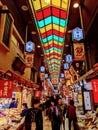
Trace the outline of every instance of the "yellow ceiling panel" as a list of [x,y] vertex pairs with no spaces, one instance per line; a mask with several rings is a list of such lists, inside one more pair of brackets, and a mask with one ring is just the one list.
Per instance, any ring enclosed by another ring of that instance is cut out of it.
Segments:
[[50,23],[47,27],[46,25],[46,31],[48,31],[52,29],[52,25]]
[[55,41],[54,40],[54,44],[56,44],[60,46],[63,46],[63,43],[62,43]]
[[69,2],[69,0],[63,0],[62,3],[62,5],[61,5],[63,9],[68,10]]
[[40,0],[34,0],[36,1],[32,0],[33,5],[35,10],[36,11],[40,9],[41,9],[41,5]]
[[61,0],[52,0],[52,5],[60,7]]
[[58,31],[60,26],[55,24],[53,24],[53,29]]
[[43,8],[50,5],[50,1],[48,0],[41,0],[42,8]]
[[53,44],[53,41],[50,41],[48,42],[50,46],[51,45]]
[[45,27],[41,28],[40,29],[40,33],[42,34],[46,32]]
[[65,31],[65,27],[61,27],[60,25],[60,32],[64,33]]
[[48,46],[48,42],[47,42],[43,44],[43,47],[47,47]]

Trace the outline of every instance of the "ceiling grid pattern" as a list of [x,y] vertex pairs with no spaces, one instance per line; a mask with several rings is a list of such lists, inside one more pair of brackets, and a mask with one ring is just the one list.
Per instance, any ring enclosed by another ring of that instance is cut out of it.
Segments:
[[35,17],[35,21],[37,26],[40,38],[41,43],[43,48],[46,61],[48,66],[49,72],[52,76],[52,74],[56,77],[58,78],[59,77],[61,62],[64,44],[66,31],[67,27],[68,20],[68,16],[69,4],[70,0],[61,0],[55,1],[57,0],[52,0],[45,2],[45,0],[29,0],[29,2],[32,12],[33,13]]

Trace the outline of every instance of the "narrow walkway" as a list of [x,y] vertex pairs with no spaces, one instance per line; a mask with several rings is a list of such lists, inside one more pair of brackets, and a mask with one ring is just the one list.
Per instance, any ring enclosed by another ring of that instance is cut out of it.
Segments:
[[[45,116],[43,116],[43,123],[44,129],[42,130],[52,130],[51,126],[51,122],[49,120],[48,121],[46,116]],[[65,130],[69,130],[68,125],[68,119],[66,117],[65,124]],[[72,125],[72,130],[74,130],[73,127]]]

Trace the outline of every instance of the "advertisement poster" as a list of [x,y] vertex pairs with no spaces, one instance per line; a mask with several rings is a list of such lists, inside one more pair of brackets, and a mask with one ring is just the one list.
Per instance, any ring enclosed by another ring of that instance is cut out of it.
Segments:
[[12,98],[12,91],[13,85],[13,81],[7,80],[2,79],[1,81],[0,79],[0,98]]
[[85,91],[83,94],[84,94],[84,100],[85,110],[91,110],[91,104],[90,97],[90,93]]
[[75,43],[73,44],[74,52],[74,60],[78,61],[81,60],[79,61],[84,61],[85,60],[85,56],[84,43]]

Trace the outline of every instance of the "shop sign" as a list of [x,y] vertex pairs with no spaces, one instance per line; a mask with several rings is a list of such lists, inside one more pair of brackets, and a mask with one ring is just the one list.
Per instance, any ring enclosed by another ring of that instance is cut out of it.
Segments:
[[83,32],[81,28],[75,27],[77,28],[73,29],[72,37],[73,36],[72,38],[76,40],[78,40],[78,41],[83,39]]
[[84,100],[85,110],[91,110],[91,102],[90,97],[90,93],[85,91],[83,94],[84,94]]
[[25,63],[27,68],[32,68],[33,67],[34,59],[34,54],[28,54],[30,53],[27,54],[26,52],[25,59]]
[[94,97],[94,102],[97,103],[98,103],[98,79],[94,79],[90,82],[92,82],[93,93]]
[[35,44],[33,42],[29,41],[27,43],[26,41],[25,50],[26,52],[30,53],[34,51],[35,51]]
[[65,63],[64,65],[64,69],[69,69],[70,67],[68,63]]
[[52,84],[58,84],[58,78],[52,78]]
[[70,79],[71,77],[69,70],[64,70],[65,79]]
[[74,52],[74,60],[79,61],[84,61],[85,60],[85,56],[84,43],[75,43],[73,44]]
[[7,80],[2,79],[1,81],[0,79],[0,98],[12,98],[12,91],[13,85],[13,81]]
[[72,61],[72,55],[68,54],[67,56],[66,54],[66,62],[68,63],[72,63],[73,59]]

